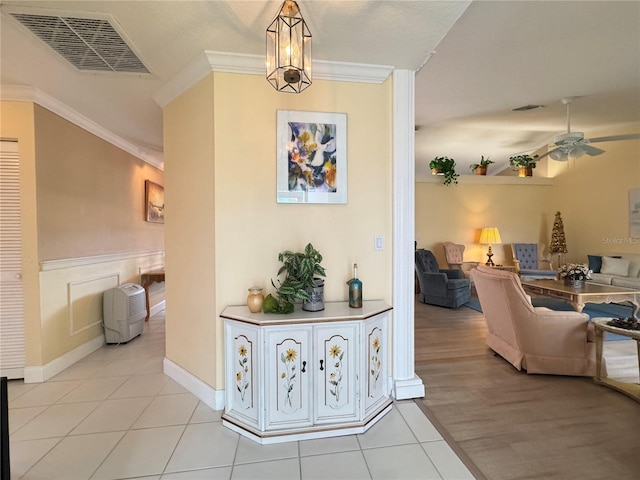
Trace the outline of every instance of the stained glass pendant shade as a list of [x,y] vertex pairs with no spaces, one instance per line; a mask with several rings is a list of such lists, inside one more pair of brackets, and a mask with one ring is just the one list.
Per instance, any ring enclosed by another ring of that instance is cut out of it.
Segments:
[[311,65],[311,34],[303,18],[297,3],[291,0],[286,0],[282,5],[278,14],[266,31],[266,75],[267,79],[275,89],[282,92],[300,93],[312,84]]

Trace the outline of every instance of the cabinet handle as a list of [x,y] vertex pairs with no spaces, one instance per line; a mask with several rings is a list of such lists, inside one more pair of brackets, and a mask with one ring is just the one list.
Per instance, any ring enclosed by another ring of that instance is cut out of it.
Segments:
[[322,371],[324,370],[323,365],[323,360],[320,360],[320,370]]
[[305,367],[306,369],[306,361],[303,361],[302,364],[302,368],[301,372],[304,373],[306,372]]

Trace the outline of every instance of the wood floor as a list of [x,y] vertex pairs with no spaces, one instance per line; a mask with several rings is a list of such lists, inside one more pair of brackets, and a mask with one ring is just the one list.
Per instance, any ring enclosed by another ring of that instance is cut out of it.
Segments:
[[[426,397],[420,402],[429,417],[446,431],[444,437],[454,441],[462,458],[472,462],[468,467],[477,477],[497,480],[526,479],[582,480],[595,479],[640,480],[640,403],[604,386],[594,384],[591,378],[525,374],[516,370],[513,366],[489,350],[485,344],[486,328],[482,314],[464,307],[455,310],[416,303],[415,316],[416,371],[426,386]],[[620,341],[605,343],[605,355],[611,377],[638,381],[635,341]]]

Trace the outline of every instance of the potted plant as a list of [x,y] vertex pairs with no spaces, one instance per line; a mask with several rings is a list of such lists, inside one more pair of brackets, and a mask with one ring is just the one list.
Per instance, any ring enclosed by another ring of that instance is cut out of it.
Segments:
[[455,163],[454,159],[449,158],[445,156],[443,157],[436,157],[429,163],[429,167],[432,171],[433,175],[444,175],[444,180],[443,184],[446,185],[453,183],[457,184],[459,175],[455,171]]
[[276,290],[277,299],[270,294],[264,299],[263,308],[264,313],[293,313],[293,304],[297,301],[303,300],[303,310],[312,311],[319,311],[324,309],[323,293],[324,281],[321,277],[326,276],[325,269],[321,266],[322,256],[310,243],[305,246],[304,252],[294,252],[286,250],[278,254],[278,260],[283,263],[278,272],[278,276],[285,274],[284,278],[278,281],[277,286],[272,279],[272,284]]
[[518,177],[528,177],[532,176],[532,169],[536,167],[536,164],[538,160],[538,156],[531,157],[527,154],[523,154],[510,157],[509,162],[512,168],[518,171]]
[[489,159],[489,157],[488,156],[485,160],[484,156],[481,156],[481,158],[480,163],[475,163],[470,165],[470,170],[476,174],[477,175],[486,175],[487,171],[488,165],[495,163]]
[[580,288],[584,286],[585,281],[591,278],[592,270],[589,269],[588,265],[581,263],[569,263],[561,266],[559,270],[559,276],[566,284],[575,288]]

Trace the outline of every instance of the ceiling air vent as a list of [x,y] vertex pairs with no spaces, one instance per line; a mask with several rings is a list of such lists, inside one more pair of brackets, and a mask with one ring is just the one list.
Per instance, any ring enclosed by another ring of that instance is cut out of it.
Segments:
[[527,105],[526,105],[518,107],[512,109],[512,111],[526,111],[536,109],[545,107],[542,105],[537,105],[529,104]]
[[146,74],[150,72],[114,28],[108,20],[101,19],[66,17],[12,13],[11,15],[79,70],[118,72]]

